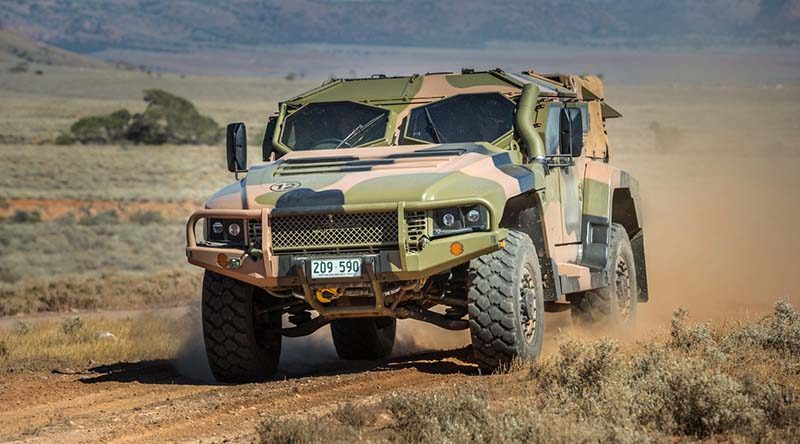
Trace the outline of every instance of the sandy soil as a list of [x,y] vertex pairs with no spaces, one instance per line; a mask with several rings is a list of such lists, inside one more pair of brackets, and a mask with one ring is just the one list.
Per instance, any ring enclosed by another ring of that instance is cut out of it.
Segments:
[[170,362],[159,361],[98,367],[85,374],[51,374],[17,375],[0,379],[0,404],[6,406],[0,417],[0,441],[59,442],[66,443],[89,442],[138,442],[250,440],[260,419],[268,415],[324,413],[344,403],[365,400],[392,390],[423,390],[436,386],[455,384],[477,372],[477,367],[465,361],[466,348],[453,351],[430,353],[378,363],[349,364],[339,363],[321,367],[311,377],[308,373],[286,374],[285,379],[267,383],[232,386],[201,384],[181,376]]

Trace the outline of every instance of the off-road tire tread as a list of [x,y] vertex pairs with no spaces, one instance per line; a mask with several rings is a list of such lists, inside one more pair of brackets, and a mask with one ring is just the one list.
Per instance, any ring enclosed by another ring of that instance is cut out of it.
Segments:
[[[516,316],[513,299],[519,297],[515,292],[515,265],[518,255],[524,255],[526,249],[531,249],[532,257],[537,258],[533,244],[527,235],[521,232],[511,231],[506,241],[506,247],[495,252],[473,259],[469,272],[468,311],[474,358],[482,371],[491,372],[500,367],[511,363],[518,355],[515,333]],[[533,265],[538,267],[538,261]]]
[[379,319],[373,318],[351,318],[332,321],[330,328],[337,355],[343,360],[376,360],[383,359],[389,356],[393,348],[396,332],[396,319],[381,320],[391,323],[386,329],[380,329],[376,323]]
[[[598,325],[609,321],[613,314],[612,307],[614,292],[612,285],[587,291],[570,299],[570,309],[572,320],[578,324],[588,326]],[[609,230],[609,244],[611,248],[609,255],[615,262],[621,243],[627,243],[629,252],[633,250],[624,227],[619,224],[613,223]],[[614,279],[614,274],[616,263],[609,263],[609,279]],[[632,262],[628,267],[636,267]],[[636,303],[636,295],[634,295],[633,303]]]
[[256,339],[252,317],[253,289],[247,284],[222,275],[207,271],[204,276],[202,295],[203,328],[205,344],[209,365],[216,379],[222,382],[246,382],[263,380],[273,376],[276,370],[280,354],[280,336],[271,338],[269,348],[259,347]]

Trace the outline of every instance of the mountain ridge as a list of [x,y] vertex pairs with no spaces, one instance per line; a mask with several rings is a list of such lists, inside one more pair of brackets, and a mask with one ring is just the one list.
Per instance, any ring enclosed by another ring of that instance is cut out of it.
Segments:
[[539,0],[533,8],[530,1],[508,0],[503,7],[482,0],[409,0],[401,2],[380,0],[229,0],[221,3],[208,0],[178,0],[167,2],[155,0],[40,0],[32,3],[15,0],[0,0],[0,23],[38,40],[77,52],[88,53],[113,48],[177,51],[200,47],[297,43],[359,44],[434,47],[479,47],[488,41],[507,40],[547,43],[607,44],[627,46],[666,45],[698,46],[720,43],[758,43],[792,45],[800,43],[800,0],[711,0],[700,2],[689,0],[586,0],[578,5],[564,0]]

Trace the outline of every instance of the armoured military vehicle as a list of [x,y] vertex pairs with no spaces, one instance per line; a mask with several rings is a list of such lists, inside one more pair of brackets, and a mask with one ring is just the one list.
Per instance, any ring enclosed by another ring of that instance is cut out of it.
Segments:
[[496,70],[334,80],[279,104],[279,112],[267,119],[260,163],[247,167],[247,131],[241,122],[227,126],[227,164],[238,180],[215,194],[188,220],[186,253],[190,263],[205,268],[202,295],[204,337],[209,363],[217,380],[245,381],[271,377],[277,370],[282,338],[307,335],[329,324],[337,355],[344,359],[382,359],[392,352],[398,319],[414,319],[452,330],[470,329],[475,360],[486,373],[517,359],[535,360],[542,347],[544,311],[571,310],[574,322],[629,324],[635,318],[637,302],[648,301],[642,216],[638,183],[629,174],[611,166],[605,120],[621,115],[604,100],[604,85],[599,77],[525,72],[513,73]]

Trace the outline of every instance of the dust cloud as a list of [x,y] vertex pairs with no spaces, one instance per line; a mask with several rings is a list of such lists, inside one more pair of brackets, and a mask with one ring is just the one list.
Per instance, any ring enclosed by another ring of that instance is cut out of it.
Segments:
[[209,366],[204,347],[200,301],[190,307],[180,320],[174,323],[176,330],[175,334],[176,338],[182,338],[182,343],[172,363],[175,370],[184,377],[190,380],[205,383],[214,383],[214,378]]
[[612,163],[631,172],[640,182],[645,224],[645,240],[651,300],[639,306],[639,327],[663,327],[677,306],[685,306],[692,321],[721,323],[757,317],[771,311],[776,300],[785,298],[797,306],[799,302],[797,265],[800,246],[796,225],[800,214],[800,152],[798,145],[800,130],[795,120],[800,88],[780,85],[724,86],[707,87],[674,85],[670,87],[608,88],[609,101],[621,109],[625,117],[610,123],[609,135],[615,151]]

